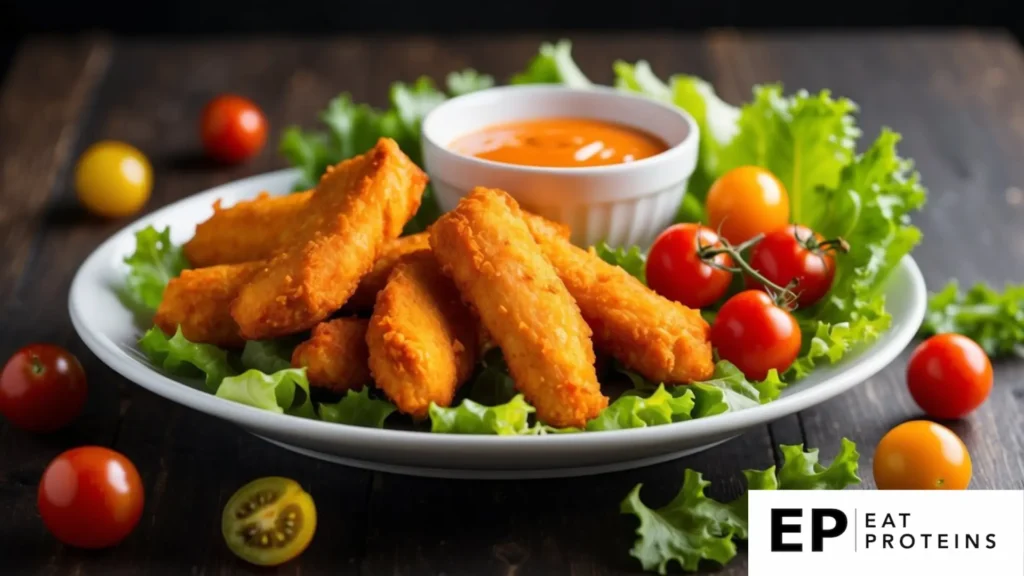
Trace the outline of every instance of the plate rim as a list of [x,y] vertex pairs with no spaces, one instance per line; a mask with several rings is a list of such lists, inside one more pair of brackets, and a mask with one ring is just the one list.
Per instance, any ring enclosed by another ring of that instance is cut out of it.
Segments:
[[740,411],[658,426],[590,433],[508,436],[444,434],[416,431],[370,428],[327,422],[271,412],[224,399],[176,380],[134,358],[104,334],[88,328],[78,304],[90,273],[102,271],[102,260],[124,236],[155,222],[186,204],[197,203],[230,189],[248,185],[255,187],[254,182],[299,174],[297,169],[283,169],[231,181],[180,199],[134,221],[114,233],[93,250],[76,271],[69,290],[68,305],[73,328],[88,349],[111,369],[136,384],[173,402],[250,429],[265,430],[285,430],[290,434],[327,440],[343,433],[345,443],[390,444],[394,442],[415,443],[424,450],[496,447],[552,451],[638,441],[649,443],[669,442],[685,437],[714,437],[773,421],[816,405],[835,397],[872,377],[894,361],[912,341],[925,314],[927,295],[924,278],[912,256],[906,255],[897,266],[905,268],[910,277],[911,304],[910,321],[888,330],[896,330],[888,346],[876,350],[871,344],[859,354],[873,354],[867,361],[833,375],[826,381],[782,397],[770,403]]

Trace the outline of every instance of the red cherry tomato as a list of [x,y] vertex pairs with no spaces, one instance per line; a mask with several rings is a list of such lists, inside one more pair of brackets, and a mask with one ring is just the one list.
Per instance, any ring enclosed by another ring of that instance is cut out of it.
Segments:
[[802,338],[797,322],[788,311],[776,305],[767,293],[756,290],[747,290],[739,293],[729,299],[720,309],[711,327],[711,339],[721,358],[732,363],[751,380],[764,380],[771,369],[776,369],[780,374],[790,367],[799,353]]
[[[816,247],[826,240],[806,227],[801,225],[788,225],[770,233],[752,249],[750,263],[752,267],[774,284],[785,287],[795,280],[796,284],[791,288],[798,296],[797,303],[802,307],[808,307],[822,299],[828,292],[833,282],[835,271],[835,262],[827,245],[823,248]],[[747,287],[756,288],[761,285],[748,275]]]
[[240,162],[258,154],[265,144],[267,135],[267,123],[263,113],[255,103],[241,96],[228,94],[216,97],[207,104],[202,114],[201,125],[201,134],[204,148],[210,156],[222,162],[231,163]]
[[109,547],[123,540],[136,526],[141,516],[144,500],[142,483],[135,466],[121,454],[103,447],[87,446],[68,450],[52,461],[45,471],[39,484],[38,507],[44,523],[52,534],[63,543],[76,547],[93,549]]
[[66,426],[76,419],[82,411],[87,397],[87,384],[83,369],[76,357],[63,348],[48,344],[32,344],[21,349],[8,360],[0,377],[0,413],[14,426],[32,432],[51,432]]
[[918,346],[912,354],[908,365],[907,378],[910,393],[919,407],[932,417],[942,419],[958,419],[970,414],[986,400],[990,393],[993,383],[993,370],[990,360],[981,347],[971,339],[958,334],[947,333],[933,336]]
[[[659,235],[649,251],[645,269],[647,284],[658,294],[692,308],[702,308],[715,303],[724,296],[732,279],[732,273],[715,267],[701,259],[698,253],[701,247],[721,246],[719,236],[709,228],[690,223],[672,225]],[[714,256],[711,261],[721,266],[731,267],[734,263],[728,254]]]

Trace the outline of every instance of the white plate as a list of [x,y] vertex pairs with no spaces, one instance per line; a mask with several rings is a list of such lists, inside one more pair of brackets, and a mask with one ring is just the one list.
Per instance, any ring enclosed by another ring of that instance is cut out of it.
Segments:
[[139,326],[115,294],[127,271],[122,259],[134,250],[134,232],[148,225],[171,226],[174,242],[186,242],[194,232],[194,225],[211,216],[213,200],[221,198],[227,205],[265,190],[276,194],[290,191],[297,173],[285,170],[233,182],[176,202],[133,223],[102,244],[81,266],[70,289],[69,305],[72,322],[85,344],[105,363],[128,379],[172,401],[234,423],[263,438],[300,453],[353,466],[400,473],[446,477],[527,478],[582,475],[614,471],[652,464],[711,447],[744,431],[819,404],[859,384],[891,363],[912,339],[925,314],[926,292],[923,278],[912,258],[905,258],[891,276],[886,291],[893,327],[875,342],[831,366],[822,367],[786,391],[778,401],[742,411],[652,428],[578,434],[514,437],[447,435],[354,427],[272,413],[221,399],[167,376],[151,365],[135,346],[146,326]]

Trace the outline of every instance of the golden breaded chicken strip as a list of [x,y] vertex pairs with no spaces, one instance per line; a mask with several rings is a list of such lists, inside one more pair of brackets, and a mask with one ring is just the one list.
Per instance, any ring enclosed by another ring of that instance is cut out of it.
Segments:
[[272,196],[262,193],[256,198],[239,202],[228,208],[222,208],[220,199],[214,203],[214,215],[197,226],[193,238],[183,246],[183,251],[192,266],[197,268],[223,264],[232,264],[267,259],[293,241],[297,230],[297,225],[312,196],[310,191],[281,196]]
[[698,311],[660,296],[621,268],[607,263],[595,254],[579,248],[563,238],[542,219],[528,217],[527,222],[544,254],[558,272],[560,278],[579,306],[584,318],[592,329],[595,346],[652,381],[676,384],[704,380],[712,375],[714,368],[709,326]]
[[[363,278],[356,291],[346,304],[344,309],[355,313],[370,311],[374,305],[376,296],[384,286],[391,272],[400,259],[407,254],[430,251],[429,242],[427,233],[420,233],[401,237],[385,245],[379,254],[372,270]],[[547,221],[552,230],[567,240],[570,236],[570,229],[563,224]]]
[[359,390],[372,379],[367,363],[369,355],[366,340],[368,320],[356,318],[338,318],[318,324],[313,329],[310,338],[297,346],[293,353],[291,361],[295,368],[307,368],[307,376],[311,386],[323,388],[340,393],[349,390]]
[[369,366],[377,387],[384,391],[401,412],[420,418],[426,418],[431,401],[445,408],[450,405],[457,389],[472,375],[477,360],[479,332],[477,319],[461,300],[460,295],[450,279],[443,274],[429,251],[407,255],[394,267],[384,288],[378,294],[366,336],[369,352]]
[[345,305],[345,309],[356,312],[372,310],[378,293],[384,288],[389,276],[396,265],[404,256],[419,252],[429,252],[429,239],[427,234],[424,232],[394,239],[383,246],[377,256],[372,269],[360,282],[356,291]]
[[231,313],[245,339],[261,339],[282,336],[311,328],[341,307],[355,291],[360,279],[370,271],[377,254],[383,244],[397,237],[419,207],[427,176],[399,148],[394,140],[382,138],[373,150],[329,168],[319,182],[298,228],[295,243],[269,260],[266,267],[242,288],[231,307]]
[[231,348],[241,347],[245,344],[237,325],[230,315],[230,305],[243,285],[252,279],[262,269],[262,262],[237,264],[185,270],[177,277],[170,280],[165,290],[163,298],[154,316],[154,323],[169,335],[173,335],[179,325],[184,336],[191,341]]
[[576,304],[533,238],[517,203],[503,191],[477,187],[452,211],[442,217],[429,228],[432,251],[446,274],[452,278],[462,295],[476,310],[485,328],[501,348],[517,387],[536,408],[538,418],[549,425],[582,427],[608,405],[608,398],[601,394],[594,366],[595,359],[590,329],[584,321]]

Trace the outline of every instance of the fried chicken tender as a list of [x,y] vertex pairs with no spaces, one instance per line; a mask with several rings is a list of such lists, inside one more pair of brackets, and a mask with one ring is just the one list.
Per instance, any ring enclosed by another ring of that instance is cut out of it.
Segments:
[[418,419],[426,417],[431,402],[445,407],[450,406],[456,391],[473,373],[478,356],[479,322],[461,300],[460,295],[450,279],[443,274],[429,251],[407,255],[394,267],[383,290],[379,292],[366,336],[369,352],[369,366],[377,387],[383,391],[401,411]]
[[577,305],[540,249],[523,219],[520,207],[510,196],[499,190],[476,188],[451,212],[442,217],[429,228],[431,248],[446,275],[452,278],[465,300],[473,306],[485,328],[501,348],[517,387],[536,408],[538,418],[549,425],[582,427],[608,405],[608,398],[601,393],[594,366],[595,358],[590,329],[584,321]]
[[214,215],[197,226],[194,236],[183,247],[184,254],[192,265],[197,268],[223,264],[233,264],[267,259],[294,241],[298,223],[302,217],[312,197],[312,190],[281,196],[270,196],[264,192],[254,199],[239,202],[228,208],[222,208],[220,199],[214,203]]
[[323,322],[314,327],[310,338],[297,346],[293,353],[291,361],[295,368],[307,368],[307,376],[311,386],[328,389],[340,393],[350,390],[359,390],[372,379],[367,363],[369,354],[366,342],[368,320],[356,318],[339,318]]
[[607,263],[591,251],[581,249],[563,238],[543,219],[528,216],[527,222],[542,251],[557,271],[562,281],[579,306],[582,315],[593,331],[593,339],[596,347],[652,381],[678,384],[704,380],[712,375],[714,368],[709,326],[698,311],[660,296],[621,268]]
[[403,227],[419,208],[427,177],[399,148],[394,140],[382,138],[373,150],[327,169],[309,202],[309,207],[298,226],[294,243],[271,258],[263,269],[244,285],[231,306],[231,313],[245,339],[261,339],[281,336],[311,328],[339,309],[355,291],[359,282],[371,269],[377,254],[384,243],[398,237]]
[[184,270],[181,275],[170,280],[165,290],[163,298],[154,316],[154,323],[169,335],[173,335],[179,325],[185,338],[193,342],[206,343],[228,348],[237,348],[244,345],[244,340],[241,336],[237,325],[229,313],[230,305],[242,287],[256,275],[264,265],[260,262],[226,265]]
[[361,281],[356,291],[346,304],[344,309],[356,312],[368,311],[373,308],[377,295],[384,287],[392,271],[400,260],[406,255],[421,252],[429,252],[429,239],[427,234],[425,232],[398,238],[384,245],[378,254],[372,269]]

